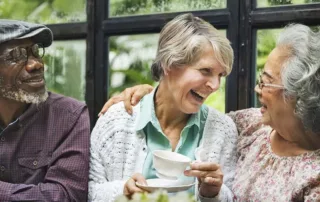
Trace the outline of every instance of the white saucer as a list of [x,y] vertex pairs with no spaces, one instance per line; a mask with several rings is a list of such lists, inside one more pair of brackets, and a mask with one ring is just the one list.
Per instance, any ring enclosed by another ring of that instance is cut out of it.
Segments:
[[147,181],[147,185],[142,185],[136,182],[136,185],[140,188],[150,192],[154,192],[156,190],[161,189],[165,190],[170,193],[174,192],[178,192],[187,190],[195,184],[194,182],[192,183],[185,183],[178,181],[180,180],[174,180],[160,179],[156,178],[158,179],[149,179],[145,181]]

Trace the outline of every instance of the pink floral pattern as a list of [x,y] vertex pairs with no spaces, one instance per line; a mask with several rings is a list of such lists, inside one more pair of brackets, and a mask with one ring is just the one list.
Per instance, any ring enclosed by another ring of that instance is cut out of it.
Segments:
[[273,153],[271,149],[269,135],[271,131],[271,127],[260,124],[261,114],[259,110],[254,108],[229,113],[229,116],[232,117],[236,124],[239,132],[239,139],[237,147],[237,152],[239,156],[233,188],[235,196],[235,201],[266,201],[270,202],[291,201],[320,201],[320,150],[306,153],[302,155],[291,157],[281,157]]

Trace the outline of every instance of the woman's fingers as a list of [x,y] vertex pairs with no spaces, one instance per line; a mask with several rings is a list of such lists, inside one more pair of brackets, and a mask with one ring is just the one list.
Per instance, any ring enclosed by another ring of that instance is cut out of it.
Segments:
[[145,178],[142,174],[138,173],[134,174],[131,178],[137,182],[142,185],[147,185],[146,179]]
[[127,188],[129,193],[132,194],[138,192],[143,192],[143,190],[136,186],[136,182],[135,180],[131,178],[131,180],[130,178],[127,182]]
[[126,196],[130,198],[134,193],[140,193],[145,191],[143,190],[138,187],[137,188],[136,182],[138,182],[140,184],[147,184],[146,179],[140,173],[136,173],[129,178],[124,186],[123,193]]
[[223,183],[223,174],[220,168],[219,164],[217,164],[210,162],[195,162],[190,165],[190,169],[185,171],[185,176],[190,176],[197,177],[199,182],[199,191],[202,196],[207,197],[213,197],[217,195],[220,191],[221,187]]
[[195,170],[210,171],[214,171],[220,169],[220,168],[219,164],[214,163],[210,162],[195,162],[190,165],[190,169]]
[[202,178],[202,182],[209,185],[214,186],[221,186],[223,182],[222,179],[222,178],[206,177],[203,179]]
[[219,178],[223,177],[223,174],[219,172],[212,171],[208,171],[192,170],[186,170],[185,173],[186,176],[201,178],[211,177],[215,178]]
[[123,102],[124,100],[124,104],[126,111],[130,114],[132,114],[132,107],[131,100],[132,96],[134,93],[134,87],[130,87],[132,88],[126,88],[123,92],[124,99]]
[[190,165],[190,169],[185,171],[185,175],[190,176],[199,177],[197,178],[212,177],[220,177],[220,175],[223,175],[220,169],[220,168],[219,164],[217,164],[210,162],[195,162]]
[[144,96],[149,93],[153,90],[153,87],[151,85],[145,84],[141,84],[143,85],[137,85],[126,89],[118,95],[114,96],[107,101],[98,115],[99,117],[107,111],[112,105],[122,101],[124,102],[124,104],[126,111],[130,114],[132,114],[132,106],[135,106],[142,98]]
[[134,92],[131,99],[131,103],[133,106],[137,104],[145,95],[150,93],[153,89],[153,87],[152,86],[147,84],[142,84],[144,85],[139,85],[134,87]]
[[136,182],[140,183],[138,184],[142,184],[146,185],[147,183],[143,175],[139,173],[135,173],[137,174],[132,175],[127,181],[124,187],[123,194],[124,192],[124,195],[130,198],[134,193],[140,193],[145,191],[143,190],[138,187],[137,188]]
[[100,117],[102,115],[113,105],[124,100],[123,94],[118,94],[120,95],[117,95],[109,99],[104,105],[102,109],[99,113],[98,116]]
[[153,89],[153,87],[147,84],[142,84],[144,85],[139,85],[129,88],[128,88],[123,92],[124,94],[124,104],[126,111],[130,114],[132,114],[132,106],[135,106],[146,94],[150,93]]

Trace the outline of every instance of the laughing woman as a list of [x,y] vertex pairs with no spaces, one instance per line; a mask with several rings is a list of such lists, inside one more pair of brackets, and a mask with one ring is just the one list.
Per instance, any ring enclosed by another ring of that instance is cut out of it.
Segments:
[[187,156],[198,162],[192,164],[190,170],[185,171],[185,176],[194,177],[198,179],[194,194],[200,201],[230,201],[234,198],[231,190],[236,160],[235,148],[237,135],[237,131],[231,119],[215,110],[203,105],[204,100],[220,87],[220,79],[230,73],[233,61],[233,51],[227,38],[219,33],[213,26],[199,18],[195,17],[191,14],[184,14],[173,19],[161,31],[158,45],[158,49],[155,61],[152,66],[152,74],[154,79],[159,82],[158,87],[148,95],[143,98],[140,103],[133,108],[132,115],[127,114],[122,102],[111,107],[104,115],[100,117],[92,133],[91,144],[91,161],[89,189],[89,200],[94,201],[112,201],[119,195],[125,194],[130,197],[133,193],[144,191],[136,186],[135,182],[146,183],[145,179],[156,178],[155,170],[153,169],[152,152],[157,149],[170,150]]
[[[255,89],[262,106],[259,110],[254,108],[235,111],[228,114],[235,122],[239,133],[239,138],[237,146],[237,154],[241,154],[238,160],[233,188],[236,201],[266,201],[275,202],[304,201],[309,202],[320,201],[320,58],[320,31],[315,31],[304,25],[297,24],[287,26],[280,35],[276,46],[270,54]],[[151,88],[144,85],[125,90],[128,96],[121,95],[116,98],[130,103],[131,95],[143,96]],[[117,100],[111,99],[105,106],[102,113]]]

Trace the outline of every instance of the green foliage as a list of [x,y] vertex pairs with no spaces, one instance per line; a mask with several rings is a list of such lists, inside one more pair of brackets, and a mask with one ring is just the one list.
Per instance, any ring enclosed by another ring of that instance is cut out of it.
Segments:
[[275,46],[276,44],[276,37],[280,30],[259,30],[257,34],[257,55],[257,72],[259,72],[262,70],[265,63],[269,54]]
[[194,10],[198,10],[224,8],[226,7],[226,0],[192,0],[188,1],[182,0],[110,0],[110,10],[111,16],[121,16],[132,15],[149,14],[169,12],[188,11]]
[[135,193],[132,197],[131,199],[126,198],[128,197],[122,196],[117,197],[115,201],[118,202],[196,202],[196,201],[193,195],[190,194],[185,192],[179,192],[175,194],[170,194],[170,195],[165,191],[161,189],[151,193],[143,192],[145,193]]
[[[320,0],[258,0],[258,4],[262,4],[264,6],[273,6],[290,5],[297,4],[314,3],[319,3],[320,1]],[[268,5],[264,5],[265,1],[267,1]]]
[[86,21],[86,0],[72,0],[72,2],[64,0],[0,0],[0,18],[6,18],[10,19],[23,20],[31,22],[42,23],[46,24],[55,23],[69,22],[74,21]]
[[213,93],[206,99],[205,103],[206,105],[214,108],[221,112],[225,112],[225,90],[226,80],[224,77],[221,81],[220,89],[217,91]]
[[292,0],[268,0],[268,3],[271,5],[279,5],[292,4]]
[[[85,82],[84,80],[85,78],[83,72],[84,66],[85,48],[85,41],[65,41],[63,42],[55,42],[54,45],[49,48],[44,58],[45,66],[46,69],[45,74],[47,88],[51,91],[69,96],[75,98],[79,100],[84,101],[85,90],[84,86]],[[77,44],[77,47],[72,46]]]

